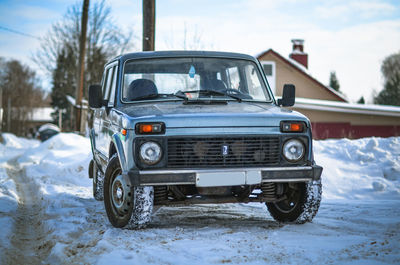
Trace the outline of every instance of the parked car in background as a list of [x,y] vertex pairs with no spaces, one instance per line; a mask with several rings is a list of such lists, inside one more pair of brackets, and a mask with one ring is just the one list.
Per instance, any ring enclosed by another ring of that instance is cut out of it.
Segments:
[[170,52],[145,52],[122,55],[110,61],[105,67],[102,84],[89,86],[89,105],[94,111],[94,120],[90,135],[93,157],[89,167],[89,177],[93,179],[93,194],[98,201],[103,199],[109,221],[116,227],[141,228],[150,221],[153,206],[210,203],[239,203],[256,202],[265,203],[272,217],[281,222],[305,223],[311,221],[318,211],[322,193],[321,178],[322,168],[316,165],[313,157],[311,127],[310,121],[303,115],[283,107],[293,106],[295,101],[295,86],[285,85],[282,99],[275,100],[260,64],[254,57],[235,53],[188,51]]
[[55,135],[59,133],[60,133],[60,128],[57,126],[53,124],[48,123],[39,127],[38,132],[37,130],[36,138],[40,139],[41,142],[45,141]]

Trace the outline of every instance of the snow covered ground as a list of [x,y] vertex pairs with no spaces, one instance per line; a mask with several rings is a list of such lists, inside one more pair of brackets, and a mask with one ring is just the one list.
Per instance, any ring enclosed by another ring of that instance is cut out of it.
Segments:
[[87,176],[87,168],[91,157],[89,140],[73,134],[60,134],[41,144],[37,141],[21,139],[9,134],[3,134],[6,143],[0,145],[0,264],[54,263],[69,264],[236,264],[318,264],[335,263],[358,264],[400,264],[400,137],[386,138],[368,138],[357,140],[336,140],[314,141],[316,162],[323,166],[323,201],[314,222],[303,225],[283,225],[276,222],[270,217],[264,205],[256,203],[189,206],[185,207],[164,207],[154,214],[153,220],[147,229],[134,231],[113,228],[107,220],[102,202],[93,200],[91,181]]

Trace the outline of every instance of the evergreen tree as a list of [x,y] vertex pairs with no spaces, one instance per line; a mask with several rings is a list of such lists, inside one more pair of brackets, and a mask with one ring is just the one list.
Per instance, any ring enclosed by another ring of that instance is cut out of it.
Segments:
[[356,102],[359,104],[365,104],[365,100],[363,96]]
[[384,88],[374,99],[375,104],[400,106],[400,52],[389,56],[384,60],[382,64],[381,69],[384,79]]
[[383,89],[374,100],[374,104],[387,105],[400,106],[400,79],[396,81],[386,82]]
[[329,86],[335,90],[339,92],[340,86],[339,82],[336,76],[336,72],[334,71],[333,70],[330,74],[330,79]]
[[71,104],[67,101],[67,96],[71,96],[74,97],[75,93],[76,81],[76,58],[75,53],[71,46],[66,44],[64,49],[60,53],[57,59],[56,69],[53,72],[52,90],[51,93],[52,106],[56,111],[51,114],[56,124],[58,120],[59,111],[62,111],[63,129],[68,131],[73,129],[73,126],[71,118],[73,114],[71,112]]

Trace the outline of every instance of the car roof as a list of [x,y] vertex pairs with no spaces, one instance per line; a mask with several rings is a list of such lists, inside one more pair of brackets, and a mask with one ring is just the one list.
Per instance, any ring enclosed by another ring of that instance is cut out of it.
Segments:
[[125,61],[131,59],[159,58],[178,57],[208,57],[221,58],[242,59],[256,61],[254,57],[249,55],[238,53],[227,52],[205,51],[190,51],[184,50],[186,51],[150,51],[130,53],[120,55],[112,59],[108,63],[118,60]]

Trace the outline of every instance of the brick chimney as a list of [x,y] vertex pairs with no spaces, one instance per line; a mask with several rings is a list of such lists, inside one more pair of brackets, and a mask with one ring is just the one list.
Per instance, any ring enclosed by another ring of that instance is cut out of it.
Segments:
[[306,53],[304,53],[304,40],[302,39],[292,39],[293,47],[292,53],[288,56],[291,58],[296,61],[302,65],[306,68],[308,68],[308,54]]

